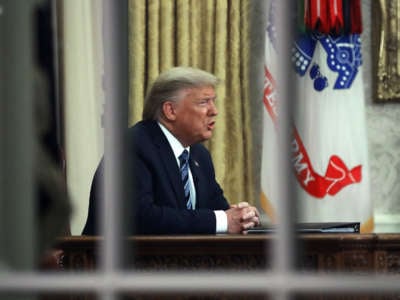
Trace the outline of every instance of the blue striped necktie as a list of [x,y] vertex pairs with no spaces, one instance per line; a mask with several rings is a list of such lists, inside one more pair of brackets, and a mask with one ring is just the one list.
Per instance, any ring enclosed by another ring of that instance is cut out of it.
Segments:
[[183,183],[184,189],[185,201],[187,209],[193,209],[192,204],[190,198],[190,191],[189,170],[189,162],[188,164],[189,155],[188,151],[185,149],[179,157],[181,178]]

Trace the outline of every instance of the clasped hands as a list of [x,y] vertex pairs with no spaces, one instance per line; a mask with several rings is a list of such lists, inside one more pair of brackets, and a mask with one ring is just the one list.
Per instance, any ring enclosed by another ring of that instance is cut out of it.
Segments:
[[246,234],[248,229],[249,229],[260,224],[260,219],[259,213],[256,207],[252,206],[246,202],[241,202],[237,204],[231,205],[229,209],[225,211],[227,215],[228,225],[228,233],[241,233]]

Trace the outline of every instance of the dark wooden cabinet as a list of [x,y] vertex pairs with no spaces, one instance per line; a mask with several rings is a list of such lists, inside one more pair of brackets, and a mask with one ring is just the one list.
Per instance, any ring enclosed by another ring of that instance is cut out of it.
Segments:
[[[133,270],[155,271],[176,270],[226,270],[236,272],[259,271],[270,268],[272,248],[277,238],[273,235],[195,235],[191,236],[138,236],[125,238],[123,244],[129,260],[123,265],[128,269]],[[400,234],[308,234],[298,236],[297,243],[298,269],[320,273],[343,272],[360,275],[379,274],[400,274]],[[82,270],[95,271],[99,265],[99,247],[103,240],[99,237],[72,236],[58,239],[55,246],[63,253],[59,258],[59,268],[65,272]],[[205,295],[196,293],[196,295],[182,294],[158,294],[150,292],[143,295],[136,293],[128,293],[123,299],[249,299],[275,299],[263,294],[258,294],[246,289],[239,293],[218,293],[211,291]],[[327,294],[317,289],[315,294],[294,295],[293,299],[338,300],[378,300],[400,299],[400,293],[392,293],[384,295],[356,294]],[[45,299],[98,299],[95,294],[79,293],[60,298],[52,297]]]

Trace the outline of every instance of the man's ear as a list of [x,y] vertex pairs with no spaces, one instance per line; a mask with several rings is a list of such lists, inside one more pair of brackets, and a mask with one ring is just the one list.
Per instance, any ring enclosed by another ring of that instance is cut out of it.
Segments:
[[163,103],[162,108],[163,113],[166,119],[171,121],[175,120],[176,116],[175,109],[175,103],[171,101],[167,101]]

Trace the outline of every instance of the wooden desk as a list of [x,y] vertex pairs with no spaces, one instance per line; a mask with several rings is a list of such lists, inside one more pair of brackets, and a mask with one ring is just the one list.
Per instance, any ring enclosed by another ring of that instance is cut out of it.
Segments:
[[[221,269],[246,271],[247,270],[259,270],[270,267],[269,256],[271,252],[271,246],[275,239],[273,235],[195,235],[191,236],[140,236],[126,238],[127,246],[132,247],[135,259],[131,266],[141,270],[158,270],[175,269],[194,270],[205,269],[210,270]],[[342,271],[357,273],[375,272],[380,273],[400,273],[400,234],[310,234],[299,236],[299,265],[301,269],[327,272]],[[64,251],[62,262],[63,267],[68,270],[92,270],[96,268],[98,255],[98,243],[103,240],[98,237],[88,237],[72,236],[58,239],[56,247]]]

